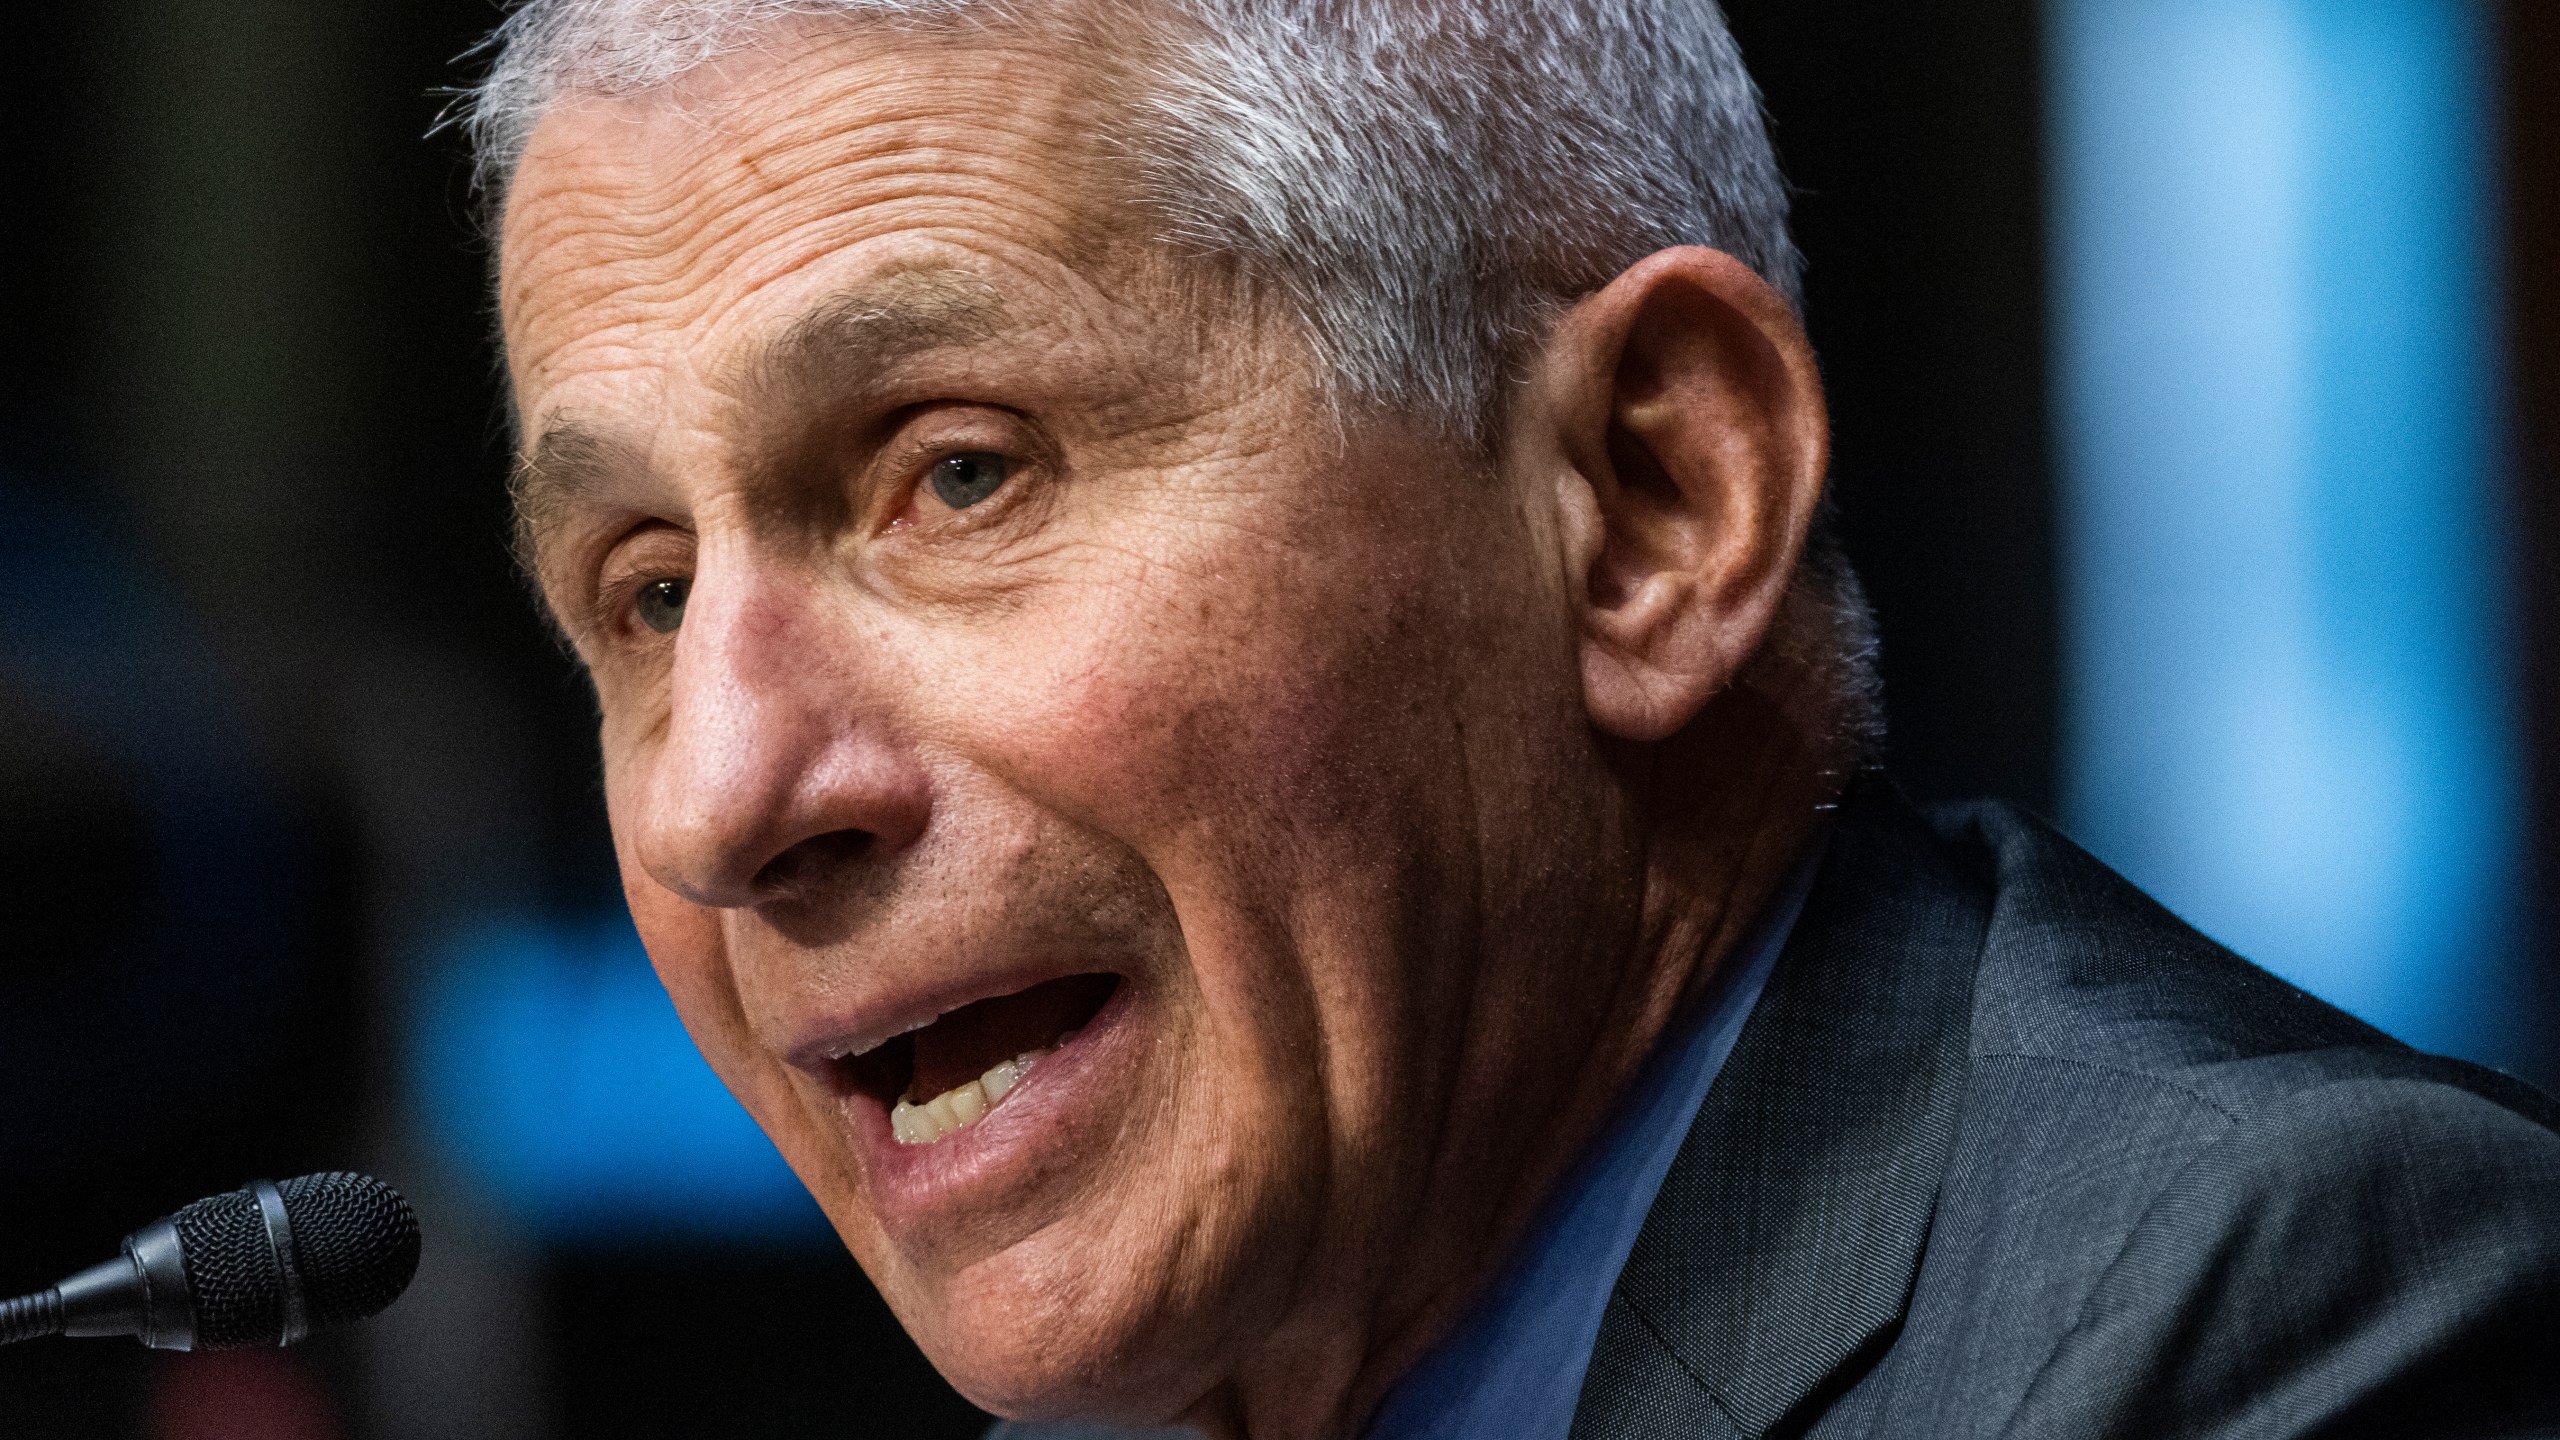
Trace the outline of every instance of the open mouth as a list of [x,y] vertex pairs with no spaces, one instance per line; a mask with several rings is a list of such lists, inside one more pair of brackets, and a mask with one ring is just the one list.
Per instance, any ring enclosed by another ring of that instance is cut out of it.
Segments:
[[1047,1057],[1065,1044],[1110,1001],[1122,977],[1106,973],[1068,976],[961,1007],[863,1053],[833,1061],[845,1086],[878,1100],[888,1109],[893,1137],[904,1145],[932,1144],[976,1123],[1005,1099]]

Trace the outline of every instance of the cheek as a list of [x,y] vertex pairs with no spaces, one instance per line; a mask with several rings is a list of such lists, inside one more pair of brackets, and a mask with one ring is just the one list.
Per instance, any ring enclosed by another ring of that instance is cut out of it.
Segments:
[[1039,647],[1040,660],[1023,668],[1008,711],[1026,720],[1006,738],[1028,784],[1057,789],[1061,800],[1150,855],[1221,843],[1260,849],[1368,829],[1380,819],[1383,776],[1409,772],[1395,753],[1428,743],[1431,681],[1376,613],[1318,604],[1270,585],[1210,595],[1171,586],[1133,584],[1077,606]]
[[638,873],[625,854],[623,861],[624,892],[633,921],[660,981],[699,1050],[742,1100],[752,1103],[758,1056],[728,965],[725,929],[718,913],[692,905]]
[[721,913],[689,902],[655,882],[637,862],[613,766],[608,764],[607,793],[618,864],[627,907],[652,965],[698,1049],[743,1101],[747,1099],[757,1055],[728,964],[727,931]]
[[722,927],[716,914],[689,904],[637,872],[626,855],[622,863],[625,896],[633,921],[660,979],[690,1026],[698,1015],[706,1017],[733,1008],[725,966]]
[[880,1250],[876,1234],[863,1223],[859,1181],[846,1163],[830,1116],[798,1090],[789,1071],[759,1045],[742,1006],[730,965],[727,927],[720,913],[690,904],[643,877],[634,882],[626,861],[625,896],[651,963],[695,1046],[740,1104],[752,1115],[824,1210],[841,1228],[853,1219],[856,1228],[839,1230],[848,1246],[869,1263]]
[[1344,1056],[1351,1071],[1425,1061],[1376,1032],[1404,1009],[1400,976],[1417,958],[1399,949],[1418,936],[1459,934],[1432,914],[1447,896],[1465,894],[1472,852],[1458,726],[1432,655],[1387,609],[1330,604],[1330,596],[1377,594],[1353,576],[1291,585],[1238,564],[1222,567],[1213,602],[1171,585],[1143,585],[1090,596],[1017,654],[1011,682],[978,711],[1007,786],[1131,848],[1165,888],[1188,956],[1181,983],[1201,1010],[1199,1045],[1185,1053],[1241,1133],[1289,1132],[1288,1145],[1331,1143],[1296,1131],[1332,1110],[1316,1091],[1367,1083],[1307,1067],[1309,1054]]

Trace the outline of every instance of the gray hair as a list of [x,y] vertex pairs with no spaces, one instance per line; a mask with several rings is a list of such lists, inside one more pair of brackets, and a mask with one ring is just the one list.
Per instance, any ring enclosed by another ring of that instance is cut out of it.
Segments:
[[[1562,309],[1660,248],[1701,244],[1735,255],[1800,307],[1800,258],[1788,234],[1789,194],[1765,130],[1758,93],[1713,0],[1141,0],[1117,35],[1137,53],[1139,86],[1114,137],[1169,245],[1227,257],[1298,326],[1340,399],[1432,419],[1453,432],[1487,440],[1511,368]],[[1024,0],[526,0],[489,40],[493,63],[462,111],[485,192],[500,204],[533,126],[560,96],[643,92],[750,45],[780,22],[832,16],[907,30],[1026,23]],[[1824,688],[1861,746],[1876,730],[1873,632],[1862,594],[1822,524],[1791,600],[1828,612]]]

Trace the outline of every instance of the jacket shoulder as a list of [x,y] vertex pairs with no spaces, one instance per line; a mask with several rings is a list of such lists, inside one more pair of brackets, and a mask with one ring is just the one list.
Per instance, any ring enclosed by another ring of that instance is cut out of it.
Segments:
[[1978,972],[1970,1049],[1975,1056],[2038,1058],[2148,1077],[2185,1089],[2205,1104],[2237,1117],[2300,1090],[2360,1077],[2423,1079],[2465,1090],[2551,1126],[2560,1126],[2560,1106],[2522,1083],[2479,1066],[2417,1052],[2213,942],[2046,824],[2006,804],[1984,803],[1938,810],[1930,819],[1943,837],[1985,871],[1995,900]]
[[[2554,1325],[2560,1278],[2560,1109],[2525,1085],[2479,1067],[2414,1051],[2217,946],[2047,827],[2005,806],[1972,806],[1931,817],[1942,838],[1974,868],[1993,899],[1976,979],[1963,1117],[1901,1337],[1832,1417],[1859,1434],[1858,1416],[1897,1415],[1908,1433],[1994,1435],[2011,1414],[2043,1417],[2013,1433],[2109,1433],[2106,1418],[2223,1414],[2215,1386],[2301,1398],[2348,1384],[2393,1389],[2421,1362],[2495,1368],[2521,1315]],[[2299,1369],[2305,1389],[2274,1383]]]
[[2009,1434],[2152,1434],[2149,1417],[2176,1415],[2186,1434],[2513,1434],[2560,1422],[2560,1384],[2549,1371],[2549,1344],[2560,1323],[2560,1132],[2465,1086],[2438,1077],[2363,1075],[2292,1091],[2237,1122],[2172,1175],[2133,1225],[2035,1376],[2009,1428]]

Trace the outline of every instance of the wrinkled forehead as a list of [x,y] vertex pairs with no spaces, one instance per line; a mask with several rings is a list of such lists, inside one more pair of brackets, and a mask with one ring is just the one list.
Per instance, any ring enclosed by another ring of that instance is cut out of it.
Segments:
[[644,94],[561,96],[533,130],[513,179],[500,232],[499,299],[516,399],[527,419],[563,386],[737,353],[873,276],[920,270],[972,272],[1021,311],[1062,286],[1103,285],[1158,247],[1128,220],[1130,191],[1109,161],[1110,70],[1094,51],[1044,31],[983,29],[932,35],[866,24],[799,25]]

